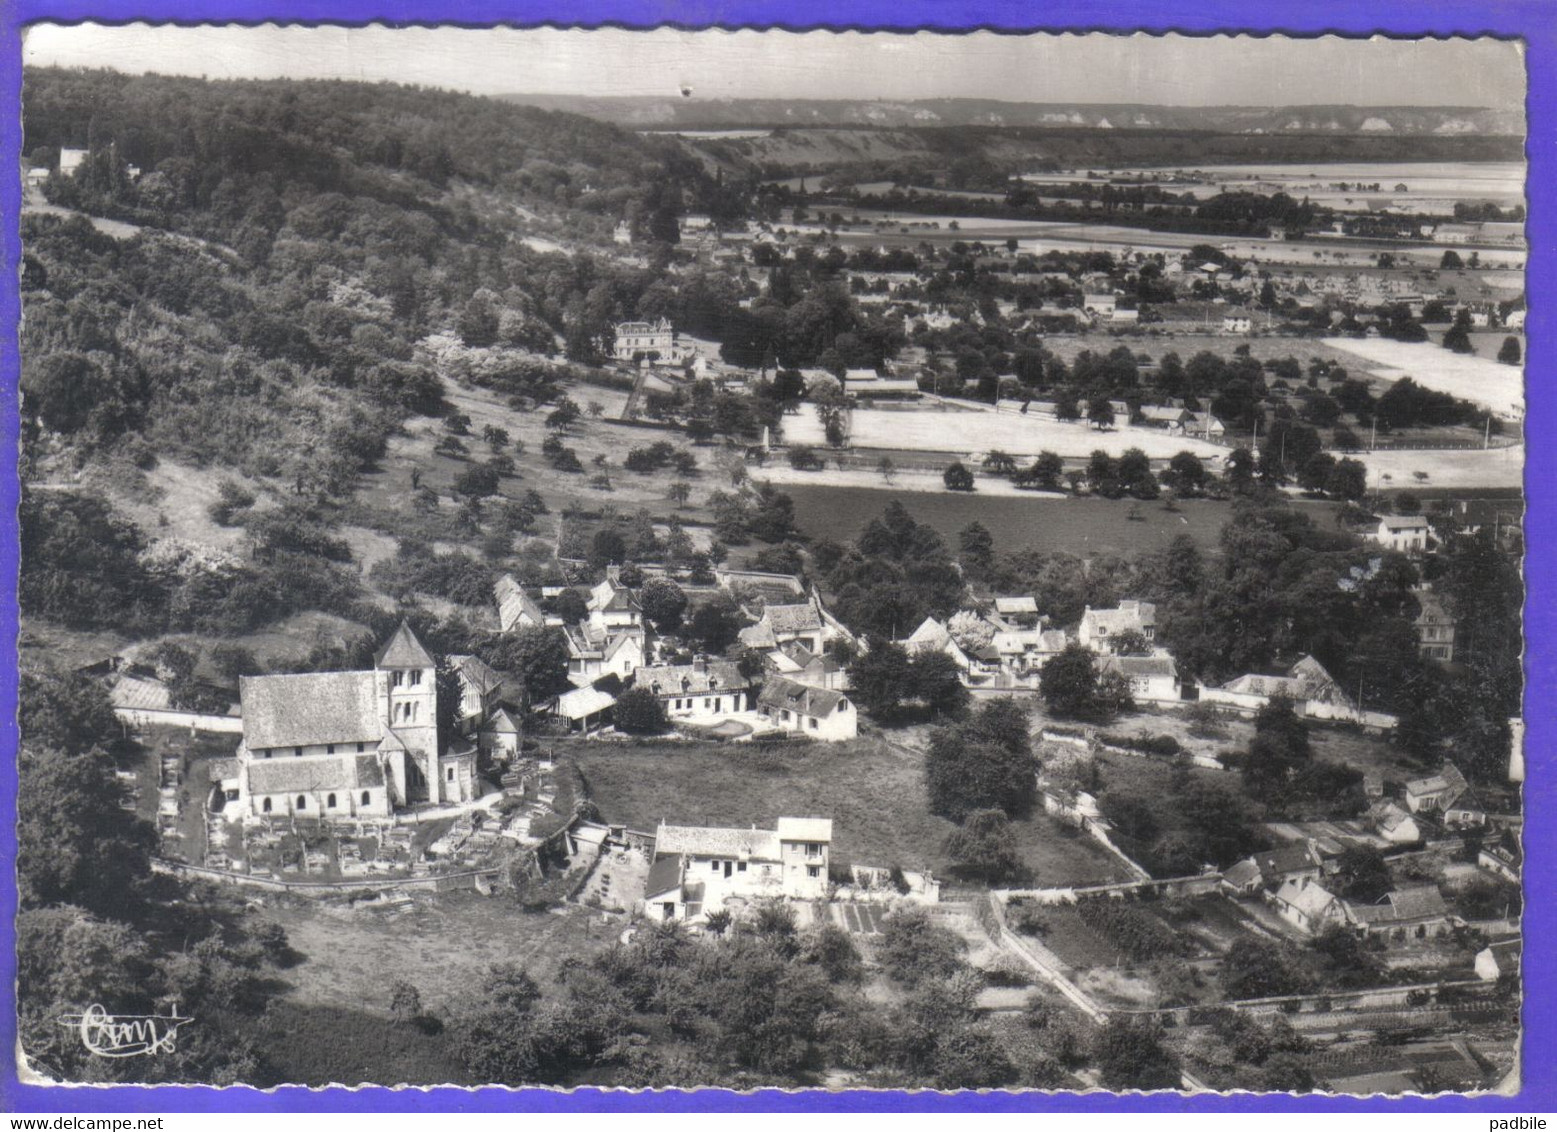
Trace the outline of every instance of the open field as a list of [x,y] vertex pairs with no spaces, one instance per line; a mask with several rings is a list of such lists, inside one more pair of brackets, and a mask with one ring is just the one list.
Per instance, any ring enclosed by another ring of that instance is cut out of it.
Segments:
[[1457,354],[1434,342],[1406,343],[1383,339],[1345,339],[1325,339],[1325,345],[1357,357],[1357,367],[1390,382],[1409,376],[1419,385],[1477,403],[1501,415],[1522,415],[1524,410],[1524,384],[1522,367],[1501,364],[1485,356]]
[[285,1000],[301,1007],[321,1007],[389,1017],[389,983],[402,978],[417,986],[427,1011],[439,1012],[475,984],[486,969],[496,962],[513,962],[528,971],[543,988],[554,984],[558,965],[568,956],[586,956],[613,943],[622,929],[619,922],[604,923],[601,913],[570,908],[544,913],[523,913],[510,899],[453,893],[436,896],[417,895],[408,913],[308,900],[267,897],[266,916],[284,925],[292,948],[305,959],[284,973],[291,986]]
[[[911,409],[855,409],[850,415],[850,443],[854,448],[923,450],[981,455],[998,448],[1020,459],[1036,457],[1041,451],[1052,451],[1063,457],[1084,458],[1099,448],[1116,456],[1131,448],[1140,448],[1151,458],[1165,460],[1186,449],[1204,458],[1220,460],[1228,449],[1192,437],[1171,435],[1164,430],[1130,427],[1101,431],[1084,422],[1063,422],[1014,413],[996,413],[991,405],[984,411],[930,407]],[[804,412],[784,419],[785,436],[789,443],[822,446],[826,441],[818,415]]]
[[[954,823],[927,813],[922,754],[873,737],[844,743],[799,745],[770,750],[741,744],[640,746],[626,743],[577,742],[566,745],[588,782],[590,793],[605,820],[652,833],[660,821],[698,825],[771,826],[779,816],[823,816],[833,819],[835,859],[841,862],[924,869],[946,878],[952,863],[942,849]],[[1039,813],[1015,823],[1021,854],[1040,884],[1086,884],[1126,878],[1122,867],[1093,842]]]
[[[1232,503],[1209,500],[1184,500],[1175,512],[1164,511],[1160,504],[1105,500],[1099,497],[1054,497],[1027,493],[995,494],[982,479],[975,494],[946,492],[938,477],[930,477],[923,492],[904,475],[892,490],[860,486],[832,486],[833,474],[827,473],[827,481],[784,482],[782,489],[794,499],[797,526],[810,537],[850,542],[894,500],[902,502],[916,520],[929,524],[954,546],[959,532],[974,520],[982,523],[991,533],[1000,552],[1029,548],[1087,555],[1105,552],[1128,554],[1161,547],[1180,534],[1188,534],[1205,550],[1215,549],[1221,528],[1232,514]],[[1301,505],[1321,524],[1329,522],[1330,504]]]

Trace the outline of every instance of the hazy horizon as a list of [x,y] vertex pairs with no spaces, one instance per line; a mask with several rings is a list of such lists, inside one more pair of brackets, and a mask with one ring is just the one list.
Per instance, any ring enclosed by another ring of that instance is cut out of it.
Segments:
[[39,23],[24,30],[23,63],[221,79],[297,78],[397,82],[496,97],[680,98],[689,89],[693,100],[781,99],[904,102],[938,99],[978,99],[1016,104],[1149,105],[1168,107],[1443,107],[1513,111],[1524,106],[1525,72],[1521,43],[1495,39],[1416,39],[1165,34],[821,31],[558,29],[212,25],[174,26]]

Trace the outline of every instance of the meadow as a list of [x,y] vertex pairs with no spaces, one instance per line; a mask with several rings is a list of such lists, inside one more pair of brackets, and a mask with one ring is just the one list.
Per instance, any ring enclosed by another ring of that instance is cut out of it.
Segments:
[[[568,747],[604,820],[651,833],[661,823],[771,827],[779,816],[822,816],[834,820],[834,861],[929,870],[945,880],[953,863],[943,850],[954,823],[928,812],[922,753],[875,736],[842,743],[797,745],[772,750],[745,744],[708,745],[575,742]],[[1014,823],[1018,851],[1037,883],[1045,885],[1092,884],[1127,879],[1121,865],[1092,841],[1039,812]]]

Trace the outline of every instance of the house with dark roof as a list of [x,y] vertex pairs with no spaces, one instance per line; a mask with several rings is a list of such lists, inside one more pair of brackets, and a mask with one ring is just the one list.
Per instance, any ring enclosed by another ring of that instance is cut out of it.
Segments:
[[460,703],[457,710],[456,725],[468,734],[479,730],[497,707],[504,679],[480,658],[473,655],[452,655],[446,658],[456,674],[460,688]]
[[244,730],[232,781],[221,785],[245,816],[286,815],[316,817],[364,815],[385,817],[396,808],[419,802],[443,803],[472,801],[480,794],[475,774],[475,746],[464,742],[440,751],[437,730],[437,685],[434,660],[404,622],[377,652],[373,670],[242,677],[239,688]]
[[1118,674],[1128,682],[1131,697],[1138,702],[1179,703],[1181,698],[1175,662],[1171,655],[1163,654],[1148,656],[1105,656],[1099,659],[1098,670],[1100,675]]
[[548,623],[546,615],[537,602],[528,595],[523,588],[511,574],[504,574],[494,585],[494,594],[498,610],[500,631],[508,632],[527,627],[542,627]]
[[633,675],[633,687],[649,688],[660,701],[668,719],[715,720],[752,709],[751,683],[741,672],[737,663],[727,660],[698,657],[690,664],[640,667]]
[[836,741],[854,738],[859,727],[856,708],[843,692],[805,684],[780,676],[772,676],[767,679],[757,698],[757,710],[766,720],[783,730],[792,731],[824,741]]
[[644,665],[646,657],[646,634],[641,625],[630,624],[611,626],[590,619],[563,628],[569,653],[568,678],[577,686],[586,686],[603,676],[613,674],[624,680]]
[[1437,938],[1450,932],[1452,926],[1446,903],[1435,885],[1428,884],[1391,891],[1376,904],[1346,903],[1347,918],[1360,934],[1394,943],[1406,943]]
[[631,589],[621,584],[618,578],[612,574],[593,588],[586,602],[589,624],[601,630],[641,627],[642,617],[641,606],[636,595]]
[[1429,588],[1424,586],[1414,589],[1419,605],[1419,612],[1413,623],[1418,632],[1419,652],[1423,658],[1447,663],[1453,661],[1457,621],[1449,612],[1442,599]]
[[826,896],[832,827],[830,818],[779,818],[776,829],[701,827],[660,824],[656,830],[652,862],[644,893],[644,913],[653,920],[696,920],[717,909],[736,911],[762,899],[816,900]]

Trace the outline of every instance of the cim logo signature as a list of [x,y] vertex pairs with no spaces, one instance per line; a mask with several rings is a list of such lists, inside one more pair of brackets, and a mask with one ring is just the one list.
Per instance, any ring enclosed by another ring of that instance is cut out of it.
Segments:
[[98,1057],[120,1058],[171,1052],[175,1050],[178,1027],[194,1020],[177,1015],[177,1003],[169,1015],[109,1015],[102,1005],[94,1004],[80,1015],[65,1015],[58,1019],[61,1025],[78,1030],[83,1046]]

